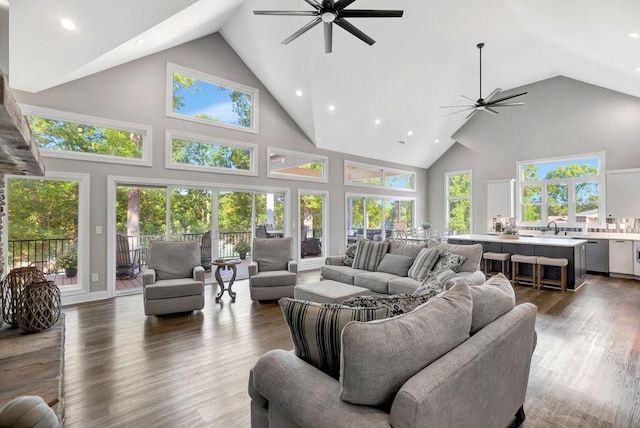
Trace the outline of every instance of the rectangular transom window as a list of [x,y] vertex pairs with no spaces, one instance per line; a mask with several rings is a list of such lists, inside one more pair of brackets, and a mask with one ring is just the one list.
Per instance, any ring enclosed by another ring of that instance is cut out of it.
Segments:
[[344,170],[345,178],[345,185],[351,185],[369,187],[381,187],[390,188],[395,190],[412,191],[416,190],[415,178],[416,174],[412,172],[353,162],[345,161],[345,166]]
[[108,162],[151,165],[151,148],[152,134],[151,127],[142,125],[123,122],[32,106],[23,106],[23,111],[30,126],[33,138],[37,146],[45,156]]
[[166,112],[167,116],[254,133],[258,133],[258,103],[259,93],[258,89],[254,88],[174,64],[167,62],[167,87]]
[[600,223],[604,218],[603,207],[604,153],[597,153],[554,159],[546,159],[518,162],[518,190],[519,208],[518,219],[521,224],[546,227],[551,220],[562,226],[576,227],[584,223]]
[[268,147],[268,177],[308,181],[312,181],[327,182],[328,161],[328,157],[324,156],[292,151],[278,148]]
[[213,138],[205,136],[170,130],[166,131],[166,168],[177,169],[207,170],[211,172],[232,174],[257,175],[256,164],[256,156],[257,146],[253,144],[228,140]]

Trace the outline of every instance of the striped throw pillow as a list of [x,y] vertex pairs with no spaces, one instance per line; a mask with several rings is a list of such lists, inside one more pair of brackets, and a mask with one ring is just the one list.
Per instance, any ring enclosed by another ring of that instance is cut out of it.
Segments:
[[359,240],[354,260],[352,266],[353,268],[371,271],[376,271],[377,267],[384,256],[387,252],[389,247],[389,242],[385,241],[380,242],[376,241],[366,240]]
[[385,318],[387,313],[387,308],[351,308],[337,304],[323,304],[287,298],[281,298],[279,304],[289,328],[294,348],[294,354],[324,372],[338,380],[340,371],[341,331],[349,321],[368,321]]
[[440,250],[435,247],[430,248],[423,248],[417,256],[408,272],[408,277],[418,281],[422,281],[426,278],[428,273],[430,272],[440,256]]

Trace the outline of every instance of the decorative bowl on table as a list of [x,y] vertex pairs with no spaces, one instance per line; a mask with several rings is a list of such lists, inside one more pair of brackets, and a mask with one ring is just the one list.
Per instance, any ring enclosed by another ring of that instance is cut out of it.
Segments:
[[516,232],[517,233],[514,233],[503,232],[498,235],[498,238],[503,239],[519,239],[520,235]]

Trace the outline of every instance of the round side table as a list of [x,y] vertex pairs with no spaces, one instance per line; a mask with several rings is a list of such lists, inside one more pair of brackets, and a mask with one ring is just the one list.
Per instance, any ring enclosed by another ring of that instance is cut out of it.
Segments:
[[[232,302],[235,302],[236,292],[232,291],[232,286],[235,280],[237,273],[237,265],[241,263],[241,260],[235,259],[229,260],[216,260],[211,263],[216,266],[215,275],[216,280],[220,288],[219,292],[216,296],[215,301],[219,302],[223,295],[226,290],[230,296]],[[220,272],[223,268],[227,268],[227,266],[231,268],[233,273],[226,287],[221,275]]]

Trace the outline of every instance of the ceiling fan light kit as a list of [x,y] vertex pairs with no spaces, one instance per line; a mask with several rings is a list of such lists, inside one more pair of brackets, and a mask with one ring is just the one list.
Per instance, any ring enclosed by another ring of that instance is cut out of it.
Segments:
[[482,97],[482,48],[486,45],[483,43],[479,43],[475,46],[479,49],[479,97],[476,101],[463,95],[459,96],[468,103],[467,105],[441,106],[441,108],[461,108],[463,109],[444,115],[447,116],[467,111],[471,111],[465,118],[465,120],[470,118],[479,111],[483,111],[494,116],[498,114],[496,107],[518,106],[525,104],[522,102],[512,102],[506,103],[505,101],[527,94],[527,92],[516,94],[495,99],[494,98],[497,94],[501,92],[501,88],[497,88],[484,99]]
[[367,35],[344,18],[398,18],[403,16],[403,10],[379,10],[351,9],[347,10],[345,9],[357,0],[322,0],[321,2],[314,0],[303,0],[316,10],[310,11],[252,11],[257,15],[303,16],[311,16],[315,18],[281,42],[284,44],[288,44],[317,25],[323,22],[324,30],[324,39],[325,53],[332,53],[332,36],[333,24],[337,25],[369,45],[373,45],[376,41]]

